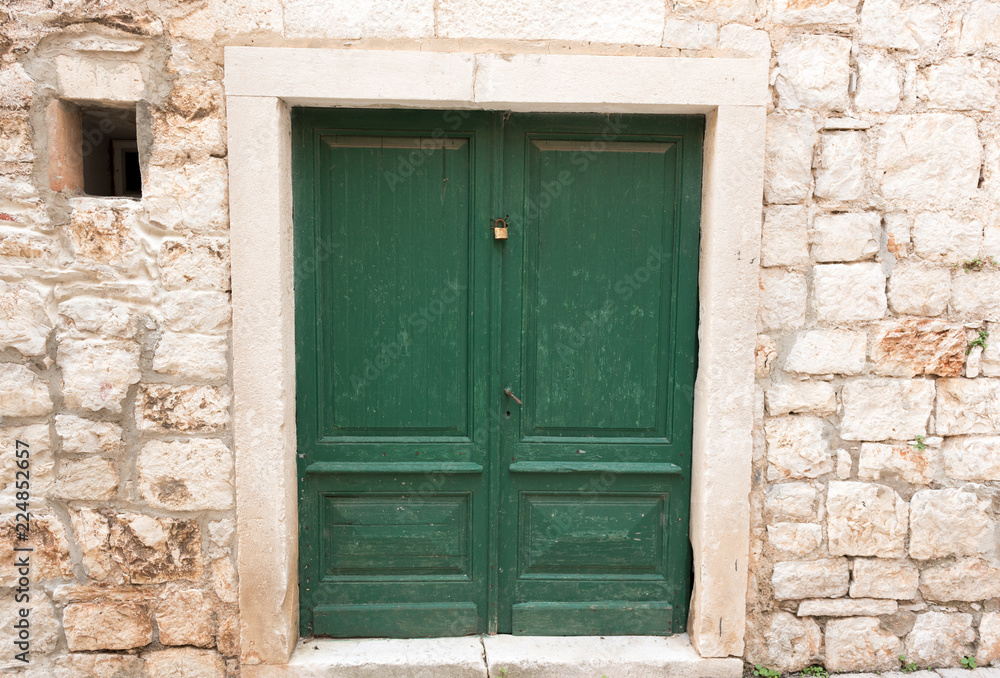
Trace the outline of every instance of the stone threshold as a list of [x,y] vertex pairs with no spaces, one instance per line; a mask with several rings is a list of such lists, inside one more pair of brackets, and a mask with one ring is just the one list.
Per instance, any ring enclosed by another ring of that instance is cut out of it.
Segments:
[[287,664],[266,666],[243,664],[243,678],[603,678],[741,678],[744,663],[738,658],[701,658],[693,648],[687,635],[664,637],[636,636],[595,636],[551,637],[499,635],[495,636],[431,639],[310,639],[300,641]]

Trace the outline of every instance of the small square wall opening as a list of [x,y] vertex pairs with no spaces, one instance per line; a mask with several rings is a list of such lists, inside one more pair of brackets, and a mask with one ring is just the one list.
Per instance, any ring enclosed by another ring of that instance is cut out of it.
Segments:
[[136,111],[134,107],[117,107],[80,105],[83,188],[85,194],[93,196],[112,196],[141,197],[141,172],[137,142]]

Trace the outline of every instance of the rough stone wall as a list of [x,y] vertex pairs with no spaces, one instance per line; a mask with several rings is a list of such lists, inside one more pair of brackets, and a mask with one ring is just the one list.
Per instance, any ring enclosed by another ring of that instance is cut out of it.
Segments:
[[[830,670],[887,669],[904,653],[923,667],[954,665],[966,654],[985,664],[1000,657],[1000,563],[996,528],[1000,471],[1000,270],[988,257],[1000,257],[1000,119],[996,110],[1000,69],[1000,2],[989,0],[584,0],[568,3],[533,0],[353,0],[6,0],[0,11],[0,588],[0,665],[10,666],[15,544],[14,439],[28,440],[33,454],[33,659],[31,676],[218,676],[238,674],[238,625],[234,560],[225,133],[221,47],[234,44],[531,52],[770,57],[773,77],[764,199],[756,442],[747,658],[787,671],[821,660]],[[59,183],[59,99],[136,103],[144,189],[142,200],[85,197]]]

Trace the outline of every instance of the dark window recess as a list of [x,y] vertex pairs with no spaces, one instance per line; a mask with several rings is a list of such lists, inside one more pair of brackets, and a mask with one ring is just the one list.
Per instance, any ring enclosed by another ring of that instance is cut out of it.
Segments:
[[118,196],[141,197],[142,187],[136,129],[136,113],[134,108],[102,108],[81,106],[83,178],[85,194],[95,196]]

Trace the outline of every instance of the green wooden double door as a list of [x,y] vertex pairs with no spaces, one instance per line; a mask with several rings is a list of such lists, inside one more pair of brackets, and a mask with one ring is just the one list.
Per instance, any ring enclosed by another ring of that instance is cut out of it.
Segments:
[[[490,112],[295,109],[293,119],[301,633],[353,637],[418,637],[494,633],[545,635],[671,634],[684,630],[691,580],[688,532],[691,429],[697,322],[697,260],[703,118],[691,117],[526,114]],[[494,228],[507,224],[508,239],[496,239]]]

